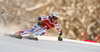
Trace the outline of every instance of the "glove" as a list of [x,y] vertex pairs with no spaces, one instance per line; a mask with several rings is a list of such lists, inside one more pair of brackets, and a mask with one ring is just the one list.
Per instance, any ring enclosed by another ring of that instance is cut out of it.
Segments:
[[58,41],[62,41],[63,39],[61,35],[59,35],[58,40]]
[[38,21],[38,25],[41,26],[42,26],[42,22],[40,21]]

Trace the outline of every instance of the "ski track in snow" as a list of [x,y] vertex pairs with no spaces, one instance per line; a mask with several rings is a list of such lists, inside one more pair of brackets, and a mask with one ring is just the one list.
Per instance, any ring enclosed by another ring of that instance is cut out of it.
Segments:
[[57,41],[57,37],[50,37],[44,36],[38,37],[39,40],[38,41],[26,39],[25,38],[21,39],[14,38],[7,36],[4,35],[4,31],[5,33],[10,33],[5,30],[3,31],[0,31],[0,52],[100,52],[100,44],[98,43],[92,43],[80,41],[73,40],[65,39],[62,41]]

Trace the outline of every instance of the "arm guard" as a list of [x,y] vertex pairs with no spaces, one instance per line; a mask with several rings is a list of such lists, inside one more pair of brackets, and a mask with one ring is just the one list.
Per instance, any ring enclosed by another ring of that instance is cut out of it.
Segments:
[[62,29],[61,32],[60,31],[59,36],[62,36]]

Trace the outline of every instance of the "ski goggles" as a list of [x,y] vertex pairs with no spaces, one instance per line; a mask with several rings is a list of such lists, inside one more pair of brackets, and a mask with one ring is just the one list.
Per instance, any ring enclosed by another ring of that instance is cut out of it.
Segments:
[[53,15],[53,19],[57,20],[58,18],[54,16]]

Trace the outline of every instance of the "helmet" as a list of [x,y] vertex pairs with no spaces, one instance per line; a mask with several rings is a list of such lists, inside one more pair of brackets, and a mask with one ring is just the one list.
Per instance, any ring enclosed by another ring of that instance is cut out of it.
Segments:
[[51,19],[54,17],[59,18],[59,14],[57,12],[53,12],[51,15],[51,16],[50,20]]

